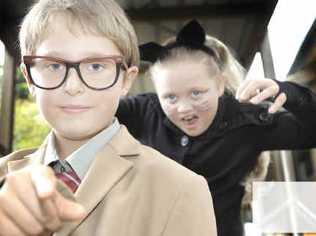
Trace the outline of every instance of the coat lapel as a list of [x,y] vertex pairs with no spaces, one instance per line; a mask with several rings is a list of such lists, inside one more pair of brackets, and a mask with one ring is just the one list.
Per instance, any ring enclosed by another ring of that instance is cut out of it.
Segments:
[[[105,147],[103,150],[98,153],[93,162],[86,175],[75,194],[78,203],[82,204],[85,209],[86,209],[87,217],[90,213],[104,197],[123,177],[133,166],[133,162],[121,157],[124,156],[137,156],[139,152],[136,143],[137,143],[128,133],[125,127],[122,127],[118,133]],[[56,236],[69,235],[77,228],[84,219],[79,222],[69,223],[64,226],[59,232],[55,234]]]

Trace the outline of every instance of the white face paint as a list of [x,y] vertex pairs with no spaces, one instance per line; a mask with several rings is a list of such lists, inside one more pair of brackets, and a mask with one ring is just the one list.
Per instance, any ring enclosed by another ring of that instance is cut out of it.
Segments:
[[189,136],[198,136],[207,130],[212,123],[216,114],[218,106],[218,99],[223,90],[220,85],[218,76],[210,76],[209,68],[204,64],[190,60],[190,62],[185,62],[174,63],[166,65],[162,64],[155,67],[152,71],[152,76],[159,99],[163,110],[169,119],[179,128]]

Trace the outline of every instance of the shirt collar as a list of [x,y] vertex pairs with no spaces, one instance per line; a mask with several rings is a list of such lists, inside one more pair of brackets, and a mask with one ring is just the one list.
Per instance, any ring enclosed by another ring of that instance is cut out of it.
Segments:
[[[93,137],[86,143],[76,150],[71,154],[63,161],[60,163],[66,162],[70,165],[79,177],[82,180],[87,172],[94,158],[98,151],[107,144],[118,131],[120,129],[120,125],[116,117],[112,124],[99,133]],[[44,164],[48,165],[53,162],[59,160],[55,146],[55,136],[53,132],[49,134],[47,146],[44,159]]]

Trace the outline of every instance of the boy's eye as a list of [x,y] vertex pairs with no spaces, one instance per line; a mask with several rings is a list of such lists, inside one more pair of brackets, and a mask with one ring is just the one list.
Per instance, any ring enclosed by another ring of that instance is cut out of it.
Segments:
[[95,72],[99,72],[105,69],[106,69],[106,68],[105,64],[97,63],[91,63],[87,65],[87,67],[88,71]]
[[53,71],[58,71],[63,70],[65,66],[63,64],[57,63],[49,63],[51,64],[47,64],[46,66],[49,70],[55,72]]

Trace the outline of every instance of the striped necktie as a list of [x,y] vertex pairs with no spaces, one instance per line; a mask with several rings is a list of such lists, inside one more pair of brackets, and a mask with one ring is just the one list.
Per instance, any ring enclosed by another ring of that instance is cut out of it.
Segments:
[[53,169],[57,178],[63,182],[70,188],[73,193],[76,192],[76,191],[79,186],[81,182],[80,178],[78,176],[72,168],[69,163],[65,162],[63,164],[59,161],[55,161],[49,164]]

